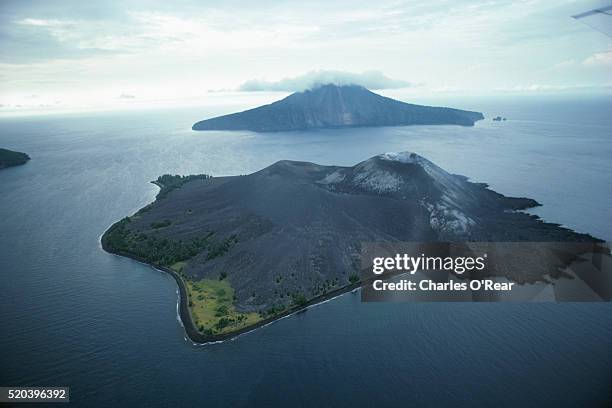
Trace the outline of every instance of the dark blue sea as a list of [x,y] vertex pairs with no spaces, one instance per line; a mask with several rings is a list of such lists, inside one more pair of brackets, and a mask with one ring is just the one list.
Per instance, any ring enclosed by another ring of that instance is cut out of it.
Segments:
[[231,175],[250,173],[281,159],[307,160],[322,164],[350,165],[382,152],[410,150],[421,154],[447,170],[490,185],[501,194],[532,197],[544,205],[532,211],[545,219],[612,241],[612,98],[542,99],[516,98],[508,100],[469,99],[455,106],[508,117],[506,122],[481,121],[473,129],[452,126],[369,128],[266,134],[243,132],[191,132],[192,123],[212,113],[205,108],[71,114],[0,119],[0,146],[29,153],[33,159],[24,166],[0,170],[0,386],[71,386],[71,406],[86,407],[260,406],[349,407],[415,406],[494,407],[600,407],[612,405],[612,305],[608,303],[482,303],[361,303],[359,294],[350,293],[223,344],[196,346],[187,341],[177,316],[177,288],[172,278],[143,264],[103,252],[98,239],[109,225],[152,201],[158,188],[148,182],[165,173]]

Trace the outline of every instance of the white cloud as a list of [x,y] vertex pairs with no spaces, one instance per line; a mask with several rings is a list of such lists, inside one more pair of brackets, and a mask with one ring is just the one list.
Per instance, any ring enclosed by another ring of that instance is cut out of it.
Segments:
[[589,66],[612,66],[612,50],[608,50],[608,51],[596,53],[590,56],[583,61],[583,64]]
[[393,89],[409,87],[410,83],[403,80],[389,78],[379,71],[367,71],[360,73],[354,73],[342,71],[324,70],[319,70],[315,71],[311,71],[299,76],[273,81],[254,79],[245,82],[239,86],[238,90],[247,92],[254,91],[301,91],[325,84],[348,85],[359,85],[371,89]]
[[65,26],[67,23],[63,21],[54,19],[42,19],[26,18],[17,22],[18,24],[27,26],[46,27],[58,27]]

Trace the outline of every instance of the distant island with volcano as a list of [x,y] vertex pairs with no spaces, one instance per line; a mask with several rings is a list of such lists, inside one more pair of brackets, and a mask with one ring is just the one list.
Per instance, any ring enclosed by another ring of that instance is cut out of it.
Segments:
[[359,85],[342,85],[326,84],[301,92],[294,93],[279,101],[252,109],[199,121],[193,125],[192,129],[197,131],[216,130],[245,130],[257,132],[271,132],[324,128],[423,125],[449,125],[472,126],[484,117],[482,113],[451,108],[426,106],[406,103],[379,95]]
[[[227,339],[329,298],[361,286],[360,247],[363,242],[562,242],[598,243],[598,239],[540,220],[537,216],[518,211],[540,205],[533,199],[507,197],[491,190],[484,184],[471,182],[465,177],[449,173],[423,157],[411,152],[381,154],[350,167],[317,165],[313,163],[283,160],[246,176],[213,177],[206,175],[179,176],[163,175],[154,182],[161,190],[154,202],[111,226],[102,236],[102,246],[106,251],[145,262],[169,273],[176,279],[180,290],[180,315],[189,337],[198,343]],[[557,263],[542,262],[542,254],[517,257],[519,264],[503,269],[500,275],[517,283],[545,282],[564,276]]]
[[30,158],[26,153],[18,152],[2,148],[0,148],[0,169],[26,164],[30,159]]

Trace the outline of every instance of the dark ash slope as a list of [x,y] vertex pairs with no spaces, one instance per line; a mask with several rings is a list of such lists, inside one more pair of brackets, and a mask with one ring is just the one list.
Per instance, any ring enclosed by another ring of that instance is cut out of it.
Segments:
[[325,128],[363,126],[441,125],[448,124],[454,125],[473,126],[475,122],[484,118],[482,113],[442,107],[434,107],[409,104],[379,95],[359,86],[338,86],[329,84],[312,90],[295,93],[277,102],[241,112],[200,121],[193,125],[192,130],[247,130],[261,132],[300,130],[316,128]]

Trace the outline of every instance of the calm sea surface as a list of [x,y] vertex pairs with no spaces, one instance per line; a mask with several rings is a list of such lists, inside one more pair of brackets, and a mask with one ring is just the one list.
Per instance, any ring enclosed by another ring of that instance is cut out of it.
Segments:
[[281,159],[307,160],[322,164],[351,165],[382,152],[409,150],[425,156],[447,170],[488,184],[499,193],[535,198],[544,206],[532,211],[543,218],[612,241],[612,99],[579,99],[571,101],[536,100],[468,101],[456,106],[509,117],[507,122],[482,121],[474,127],[409,127],[261,134],[242,132],[192,133],[190,125],[213,111],[197,109],[0,119],[0,146],[27,152],[33,158],[27,165],[0,171],[0,385],[71,386],[72,406],[287,406],[531,406],[606,406],[612,402],[612,304],[361,304],[359,295],[349,294],[224,344],[196,346],[186,341],[176,313],[177,289],[173,279],[147,266],[102,252],[98,237],[112,223],[152,201],[158,188],[148,182],[165,173],[231,175],[250,173]]

